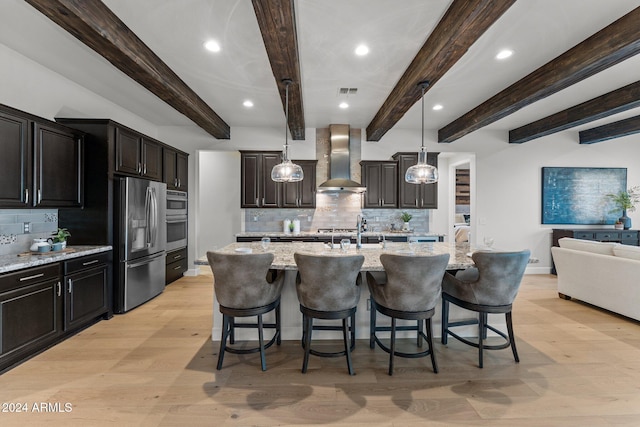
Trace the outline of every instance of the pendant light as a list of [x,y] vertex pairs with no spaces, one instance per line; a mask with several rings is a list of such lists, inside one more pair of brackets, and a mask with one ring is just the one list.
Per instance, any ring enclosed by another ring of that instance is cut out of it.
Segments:
[[424,95],[426,87],[430,84],[427,80],[418,84],[422,89],[422,140],[421,149],[418,155],[418,163],[408,168],[405,174],[405,180],[407,183],[418,184],[423,184],[436,183],[438,180],[438,173],[437,168],[427,163],[427,154],[424,143]]
[[282,155],[282,162],[274,166],[271,172],[271,179],[276,182],[295,182],[302,181],[304,176],[302,168],[298,165],[291,162],[289,158],[288,133],[288,101],[289,85],[293,82],[289,79],[285,79],[281,81],[285,84],[285,143]]

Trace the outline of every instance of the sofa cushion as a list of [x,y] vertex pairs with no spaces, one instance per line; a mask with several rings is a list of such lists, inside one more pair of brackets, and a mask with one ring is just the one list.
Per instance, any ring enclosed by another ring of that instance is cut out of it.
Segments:
[[619,245],[617,243],[607,242],[600,242],[576,239],[567,237],[559,239],[559,245],[563,248],[576,250],[606,255],[613,255],[614,247]]
[[620,244],[615,246],[613,250],[615,256],[635,260],[640,260],[640,247]]

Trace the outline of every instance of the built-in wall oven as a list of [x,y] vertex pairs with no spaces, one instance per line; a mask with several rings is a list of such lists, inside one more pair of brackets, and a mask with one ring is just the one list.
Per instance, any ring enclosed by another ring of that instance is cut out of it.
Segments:
[[170,190],[166,191],[166,250],[171,251],[183,248],[187,246],[188,227],[188,196],[186,192]]

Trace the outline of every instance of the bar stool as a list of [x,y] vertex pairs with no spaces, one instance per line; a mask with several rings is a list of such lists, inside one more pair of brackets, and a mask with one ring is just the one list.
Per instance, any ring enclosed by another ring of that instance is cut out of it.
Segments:
[[[393,375],[394,361],[394,356],[409,358],[423,357],[430,355],[434,373],[438,372],[432,337],[432,324],[431,320],[434,314],[436,305],[441,295],[442,281],[449,259],[449,254],[445,254],[430,256],[411,256],[387,254],[381,254],[380,259],[385,271],[383,275],[367,272],[367,279],[368,285],[371,295],[370,334],[370,346],[373,350],[376,342],[380,348],[389,354],[389,375]],[[397,330],[417,332],[417,345],[421,348],[423,337],[428,342],[428,349],[421,352],[412,353],[398,352],[395,347]],[[391,327],[385,326],[377,326],[376,319],[378,312],[391,317]],[[381,331],[390,331],[390,348],[383,344],[376,334]],[[417,320],[416,326],[396,326],[396,319]],[[422,325],[423,319],[426,325],[426,336],[423,331]]]
[[[473,253],[472,258],[477,267],[461,271],[456,276],[446,273],[443,281],[442,300],[442,344],[447,344],[447,339],[449,335],[468,345],[478,348],[479,367],[483,368],[483,349],[496,350],[511,347],[516,363],[519,362],[513,330],[512,321],[512,304],[516,296],[530,256],[529,249],[517,252],[502,252],[482,251]],[[478,312],[478,318],[474,319],[455,322],[448,322],[449,302],[465,309]],[[478,342],[473,342],[461,337],[450,330],[450,328],[478,323]],[[487,323],[489,313],[505,313],[508,335]],[[483,342],[487,335],[487,330],[491,330],[504,339],[504,343],[493,345],[487,345]]]
[[[355,315],[360,295],[360,270],[364,261],[364,255],[344,256],[314,255],[294,253],[294,258],[298,268],[298,274],[296,280],[296,290],[303,318],[303,347],[305,351],[302,369],[302,373],[306,373],[310,354],[322,357],[333,357],[346,356],[348,371],[350,375],[354,375],[350,353],[355,345]],[[313,330],[343,330],[344,351],[334,352],[322,352],[311,349],[311,339]],[[342,327],[326,325],[313,326],[313,319],[342,319]],[[351,345],[349,341],[349,331],[351,336]]]
[[[271,253],[251,254],[226,254],[218,252],[207,252],[207,257],[214,276],[214,291],[219,304],[219,309],[223,316],[222,335],[217,366],[217,370],[221,370],[225,352],[236,354],[247,354],[260,352],[261,365],[262,371],[266,371],[265,349],[269,348],[275,341],[279,346],[281,342],[280,325],[280,296],[284,281],[284,271],[269,270],[275,256]],[[230,344],[235,344],[235,328],[258,328],[258,347],[247,349],[240,349],[227,346],[227,338]],[[235,317],[250,317],[257,316],[257,323],[235,323]],[[262,315],[275,310],[275,323],[263,323]],[[264,343],[263,332],[265,328],[275,329],[274,335],[268,343]]]

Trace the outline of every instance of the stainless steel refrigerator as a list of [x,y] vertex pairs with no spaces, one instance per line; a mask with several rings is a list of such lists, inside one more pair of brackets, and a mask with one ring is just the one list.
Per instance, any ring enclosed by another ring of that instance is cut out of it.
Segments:
[[122,313],[132,309],[160,294],[165,289],[165,264],[166,230],[164,223],[166,204],[166,184],[137,178],[119,178],[117,194],[118,200],[116,213],[119,213],[118,223],[119,267],[120,282],[115,294],[116,312]]

